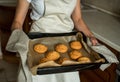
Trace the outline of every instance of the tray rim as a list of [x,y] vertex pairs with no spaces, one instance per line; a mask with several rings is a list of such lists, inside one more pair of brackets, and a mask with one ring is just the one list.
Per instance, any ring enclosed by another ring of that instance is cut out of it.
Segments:
[[[92,69],[99,68],[101,64],[104,64],[108,63],[108,62],[105,57],[104,56],[100,54],[98,53],[100,56],[103,56],[102,58],[104,58],[105,60],[105,62],[103,63],[102,62],[98,63],[93,63],[79,64],[73,65],[63,66],[59,66],[55,67],[57,66],[50,67],[38,68],[37,71],[37,75],[50,74],[57,73],[68,72],[77,71],[81,71],[87,69]],[[76,35],[78,32],[62,33],[42,33],[36,32],[32,32],[28,34],[28,36],[30,39],[34,39],[48,37],[56,37],[59,36],[57,37],[61,36],[65,36]],[[83,41],[86,43],[86,41],[84,41],[86,37],[83,33],[80,32],[83,36],[84,38],[83,37]],[[65,69],[60,71],[56,71],[60,68],[63,68],[61,69],[65,68]],[[78,70],[78,66],[79,67],[82,66],[84,66],[84,68],[80,68]],[[71,68],[71,67],[74,69],[64,70],[70,68]],[[73,68],[73,67],[77,66],[77,68]],[[51,70],[48,70],[49,69]],[[51,71],[53,72],[50,72]]]

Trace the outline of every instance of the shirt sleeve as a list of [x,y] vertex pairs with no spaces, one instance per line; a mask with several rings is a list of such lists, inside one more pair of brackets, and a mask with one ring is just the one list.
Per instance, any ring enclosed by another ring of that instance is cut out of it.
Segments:
[[32,0],[26,0],[30,3]]

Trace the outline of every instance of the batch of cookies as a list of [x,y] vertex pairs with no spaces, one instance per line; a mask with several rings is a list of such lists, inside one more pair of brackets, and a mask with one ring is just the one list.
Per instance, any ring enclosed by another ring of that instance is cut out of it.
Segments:
[[[75,40],[73,42],[72,40],[69,44],[69,48],[68,47],[67,45],[62,43],[57,43],[59,44],[54,45],[54,50],[49,50],[47,45],[39,43],[34,45],[33,49],[34,49],[35,52],[39,54],[39,55],[44,54],[44,57],[39,60],[39,63],[44,63],[48,61],[54,61],[58,63],[58,64],[62,64],[64,60],[65,61],[70,60],[82,63],[87,63],[91,62],[90,58],[83,55],[80,51],[81,48],[82,50],[82,45],[79,41]],[[61,56],[65,54],[63,53],[68,53],[66,54],[70,57],[63,57]],[[70,48],[70,51],[69,49]]]

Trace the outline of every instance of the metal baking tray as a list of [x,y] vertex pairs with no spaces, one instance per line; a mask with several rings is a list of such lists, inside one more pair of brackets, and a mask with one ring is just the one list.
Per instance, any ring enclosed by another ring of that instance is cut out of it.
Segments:
[[[98,53],[101,58],[105,59],[105,62],[93,63],[79,64],[72,65],[62,66],[54,66],[50,67],[38,68],[37,71],[37,75],[51,74],[56,73],[70,72],[75,71],[80,71],[88,69],[95,69],[99,68],[101,64],[103,64],[108,63],[108,62],[103,55]],[[63,33],[43,33],[31,32],[33,33],[29,33],[28,36],[30,39],[34,39],[46,37],[52,37],[67,36],[76,35],[77,33],[77,32]],[[86,36],[85,38],[84,33],[83,35],[82,33],[84,42],[86,42]]]

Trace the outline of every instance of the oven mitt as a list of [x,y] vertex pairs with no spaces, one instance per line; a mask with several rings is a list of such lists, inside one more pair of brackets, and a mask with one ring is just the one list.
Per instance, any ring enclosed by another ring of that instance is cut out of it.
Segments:
[[105,45],[99,44],[95,46],[92,46],[90,41],[91,40],[87,39],[87,43],[92,49],[98,53],[99,53],[104,56],[109,63],[107,64],[102,64],[100,67],[101,70],[103,71],[108,67],[112,64],[110,63],[114,63],[118,64],[119,62],[117,58],[114,53],[111,52]]
[[18,82],[32,82],[32,77],[28,67],[26,63],[27,58],[28,48],[29,39],[25,33],[21,30],[17,29],[18,30],[14,30],[11,35],[9,39],[7,44],[6,49],[7,50],[11,52],[15,52],[19,53],[21,60],[21,64],[18,76]]

